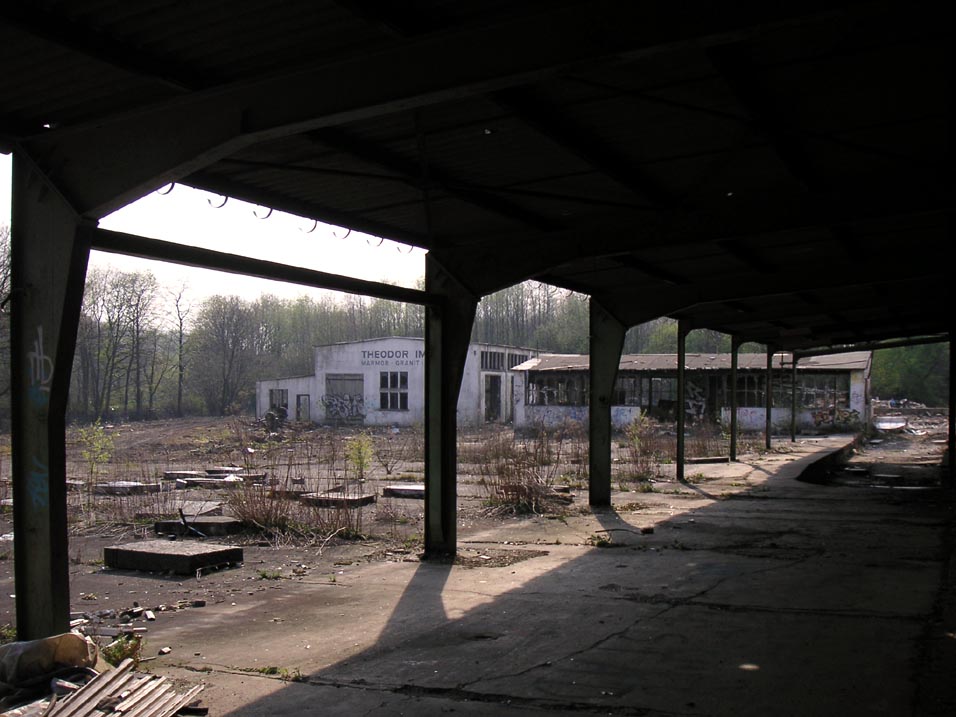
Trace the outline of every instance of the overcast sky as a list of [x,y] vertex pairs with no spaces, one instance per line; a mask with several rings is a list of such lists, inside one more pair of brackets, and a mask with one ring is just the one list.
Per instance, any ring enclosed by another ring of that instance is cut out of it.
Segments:
[[[153,193],[101,220],[100,227],[171,241],[376,281],[384,280],[411,288],[424,273],[424,251],[344,229],[320,224],[235,200],[207,193],[175,185]],[[150,269],[165,286],[176,288],[185,282],[192,297],[199,299],[214,294],[237,294],[251,300],[266,292],[289,298],[302,294],[320,295],[303,287],[96,252],[91,256],[91,266],[112,266],[125,270]],[[0,224],[10,224],[11,156],[0,154]]]

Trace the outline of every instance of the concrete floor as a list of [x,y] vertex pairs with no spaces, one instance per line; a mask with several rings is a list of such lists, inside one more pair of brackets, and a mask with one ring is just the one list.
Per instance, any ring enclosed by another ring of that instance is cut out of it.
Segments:
[[256,602],[199,611],[151,638],[172,645],[179,664],[153,662],[151,671],[206,684],[201,700],[213,715],[524,715],[528,714],[673,715],[956,715],[956,591],[953,584],[953,491],[822,485],[796,479],[807,467],[849,445],[846,437],[796,443],[793,450],[746,463],[687,467],[697,486],[680,492],[614,493],[615,510],[557,518],[509,519],[494,528],[462,533],[461,542],[467,565],[381,562],[345,565],[333,578],[323,577]]

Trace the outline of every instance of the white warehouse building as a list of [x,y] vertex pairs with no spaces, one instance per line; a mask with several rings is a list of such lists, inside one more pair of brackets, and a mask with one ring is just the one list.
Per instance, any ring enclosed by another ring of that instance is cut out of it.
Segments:
[[[424,422],[424,340],[420,338],[390,337],[315,347],[314,373],[306,376],[280,378],[258,381],[256,388],[256,414],[260,419],[270,411],[285,412],[289,419],[332,425],[405,426],[420,424]],[[473,343],[469,347],[458,404],[458,424],[473,427],[482,423],[506,423],[513,420],[515,367],[538,355],[536,350],[497,345]]]

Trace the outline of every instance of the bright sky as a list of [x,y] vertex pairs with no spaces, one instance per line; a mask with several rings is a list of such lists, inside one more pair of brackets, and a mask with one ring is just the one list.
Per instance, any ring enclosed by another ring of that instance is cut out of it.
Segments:
[[[411,288],[424,273],[424,251],[337,227],[314,223],[301,218],[216,195],[174,184],[149,195],[100,220],[101,228],[119,231],[375,281],[386,281]],[[290,299],[303,294],[316,295],[322,293],[303,287],[93,251],[90,266],[112,266],[125,271],[150,269],[163,285],[175,290],[185,282],[188,294],[196,301],[214,294],[235,294],[251,300],[266,292]],[[0,224],[10,224],[11,156],[0,154]]]

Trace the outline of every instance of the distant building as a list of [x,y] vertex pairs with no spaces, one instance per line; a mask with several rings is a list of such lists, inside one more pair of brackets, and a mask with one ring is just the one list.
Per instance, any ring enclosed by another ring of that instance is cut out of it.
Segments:
[[[805,433],[859,429],[869,420],[869,390],[871,352],[849,353],[801,358],[797,365],[797,428]],[[514,423],[516,430],[558,426],[566,420],[587,421],[589,397],[589,356],[583,355],[541,354],[516,367]],[[640,354],[621,357],[612,403],[612,426],[620,430],[643,412],[655,417],[674,419],[677,399],[677,354]],[[731,354],[686,354],[685,370],[685,410],[690,420],[706,420],[729,425],[731,405]],[[766,354],[740,354],[738,358],[737,386],[738,424],[741,430],[762,430],[766,424]],[[790,427],[792,394],[792,355],[782,352],[774,355],[772,426],[780,430]]]
[[[256,390],[257,417],[264,417],[268,411],[286,411],[289,419],[335,425],[383,426],[421,424],[424,420],[424,340],[420,338],[391,337],[315,347],[314,374],[258,381]],[[497,345],[473,343],[469,347],[458,405],[458,424],[472,426],[484,423],[506,423],[513,420],[515,366],[526,362],[538,354],[535,350]]]

